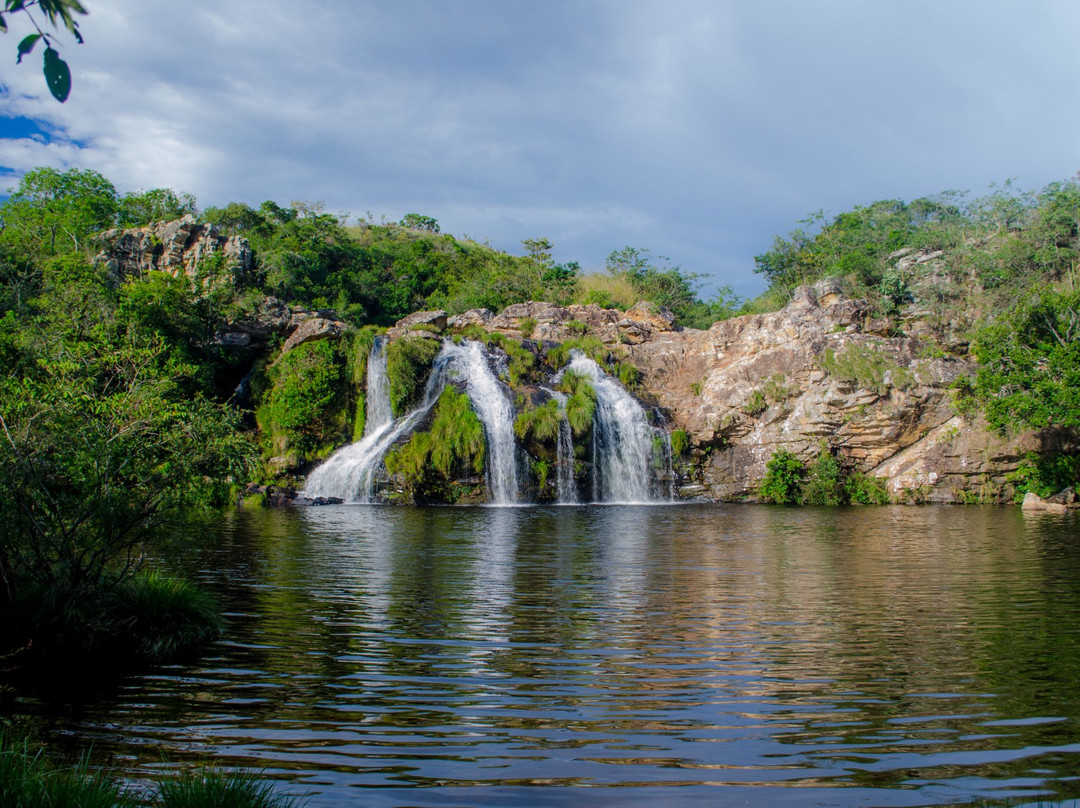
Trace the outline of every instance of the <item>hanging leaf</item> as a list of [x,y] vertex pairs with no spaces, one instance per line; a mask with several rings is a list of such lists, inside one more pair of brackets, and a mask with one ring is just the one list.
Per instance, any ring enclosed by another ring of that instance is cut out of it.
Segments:
[[62,103],[66,101],[70,93],[71,87],[71,74],[68,66],[53,48],[47,48],[44,58],[44,67],[43,71],[50,91],[56,100]]
[[17,64],[20,64],[24,56],[32,52],[37,42],[43,36],[40,34],[32,34],[25,37],[18,45],[18,53]]
[[7,30],[7,25],[1,14],[0,17],[0,32],[6,33],[8,29]]

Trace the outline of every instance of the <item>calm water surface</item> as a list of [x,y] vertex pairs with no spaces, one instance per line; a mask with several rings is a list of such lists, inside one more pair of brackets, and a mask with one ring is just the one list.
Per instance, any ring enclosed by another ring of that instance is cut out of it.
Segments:
[[232,626],[227,639],[197,666],[169,668],[125,682],[119,692],[76,708],[47,707],[29,698],[16,699],[13,710],[34,716],[43,732],[121,764],[138,780],[196,757],[258,768],[311,796],[310,806],[700,806],[747,805],[906,806],[964,803],[971,799],[1080,794],[1080,588],[1080,522],[1075,516],[1027,518],[1014,509],[926,507],[810,509],[712,506],[434,509],[337,507],[235,514],[175,562],[215,587],[227,606]]

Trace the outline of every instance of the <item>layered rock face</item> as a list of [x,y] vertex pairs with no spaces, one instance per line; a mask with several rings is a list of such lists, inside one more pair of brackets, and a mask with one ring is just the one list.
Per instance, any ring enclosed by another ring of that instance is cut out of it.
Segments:
[[155,223],[143,228],[109,230],[101,235],[103,249],[95,262],[104,265],[113,279],[118,282],[154,271],[197,278],[207,259],[220,254],[223,259],[223,269],[231,281],[248,273],[253,269],[253,253],[246,239],[221,235],[213,225],[197,223],[193,216],[189,215],[179,220]]

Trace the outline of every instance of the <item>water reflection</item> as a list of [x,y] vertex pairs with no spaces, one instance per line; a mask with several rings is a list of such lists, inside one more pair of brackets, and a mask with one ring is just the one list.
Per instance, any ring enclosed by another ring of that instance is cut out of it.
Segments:
[[[237,513],[221,526],[220,540],[176,559],[217,586],[233,615],[230,637],[204,665],[135,680],[117,697],[88,707],[80,717],[53,716],[58,730],[94,739],[99,754],[125,754],[135,770],[208,751],[225,762],[261,766],[313,792],[313,806],[343,804],[360,787],[365,805],[802,804],[809,788],[819,805],[921,805],[1070,788],[1080,760],[1080,576],[1076,518],[1030,521],[1008,509],[912,508],[794,509],[733,506],[488,509],[321,508],[295,512]],[[41,715],[45,708],[26,701],[21,709]]]

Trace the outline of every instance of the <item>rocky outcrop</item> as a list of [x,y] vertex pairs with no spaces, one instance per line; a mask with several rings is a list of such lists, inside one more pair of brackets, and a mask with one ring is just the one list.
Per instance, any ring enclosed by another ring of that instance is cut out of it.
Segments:
[[775,450],[786,449],[809,461],[827,446],[850,460],[859,471],[884,479],[893,500],[920,502],[994,502],[1012,499],[1010,478],[1027,452],[1066,448],[1071,437],[1029,433],[1007,441],[990,431],[980,419],[969,420],[955,411],[951,387],[959,377],[974,374],[974,365],[963,358],[941,355],[935,344],[912,337],[887,337],[864,303],[846,298],[834,281],[798,289],[792,301],[781,311],[720,321],[706,331],[687,330],[652,333],[649,339],[626,349],[644,375],[642,386],[677,428],[686,429],[696,450],[698,474],[688,491],[719,500],[752,498]]
[[[131,277],[140,277],[151,271],[160,271],[175,275],[184,275],[200,281],[206,280],[202,275],[213,270],[221,273],[223,280],[232,281],[251,272],[254,265],[253,253],[246,239],[235,236],[230,237],[220,234],[214,225],[198,223],[190,214],[179,220],[157,223],[141,228],[108,230],[100,237],[102,248],[94,263],[105,267],[113,281],[118,283]],[[221,256],[221,265],[214,266],[207,261],[216,256]]]

